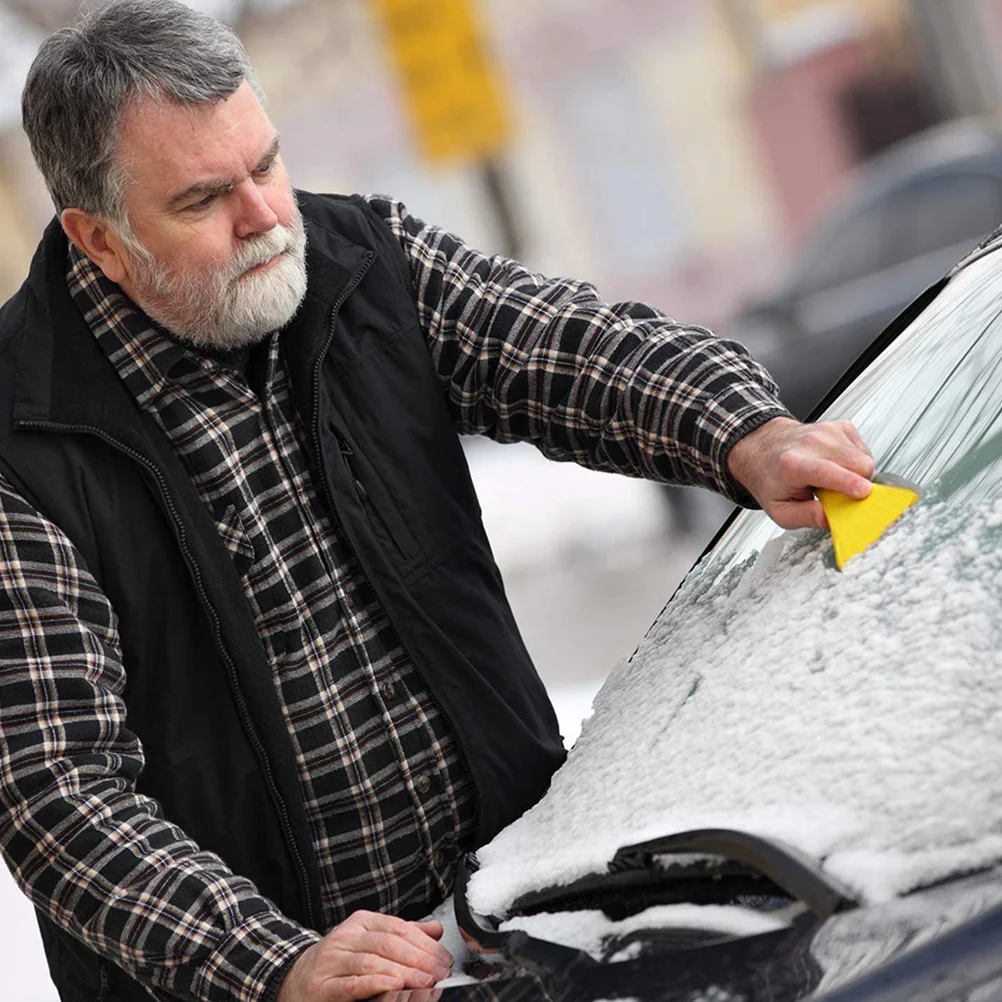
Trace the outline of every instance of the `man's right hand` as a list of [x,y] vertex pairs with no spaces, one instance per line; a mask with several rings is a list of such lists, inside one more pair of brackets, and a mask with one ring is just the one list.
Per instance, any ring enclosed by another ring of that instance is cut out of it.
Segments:
[[451,975],[453,957],[436,941],[442,937],[442,925],[437,922],[408,922],[395,917],[359,910],[328,933],[324,939],[310,947],[298,958],[283,983],[276,1002],[353,1002],[388,992],[406,989],[426,989]]

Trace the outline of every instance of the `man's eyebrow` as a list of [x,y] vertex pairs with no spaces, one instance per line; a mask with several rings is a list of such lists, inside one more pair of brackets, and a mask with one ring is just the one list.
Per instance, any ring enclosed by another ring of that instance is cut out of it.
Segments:
[[[172,195],[168,198],[167,205],[168,210],[178,209],[195,196],[202,198],[231,190],[238,181],[234,178],[196,182],[180,192]],[[268,149],[258,162],[254,169],[256,171],[263,169],[271,165],[278,156],[280,145],[280,138],[277,134]]]
[[268,166],[275,161],[279,153],[280,145],[280,136],[276,134],[274,139],[268,149],[259,161],[256,169],[260,169]]

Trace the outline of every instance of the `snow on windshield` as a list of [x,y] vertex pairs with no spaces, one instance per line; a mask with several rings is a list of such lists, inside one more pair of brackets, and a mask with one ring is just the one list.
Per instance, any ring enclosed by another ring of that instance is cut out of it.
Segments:
[[833,568],[829,536],[816,532],[786,533],[735,566],[710,558],[694,570],[632,659],[614,671],[596,699],[595,711],[543,801],[477,852],[482,866],[470,882],[470,904],[479,913],[505,915],[513,901],[526,892],[603,871],[618,847],[662,835],[705,827],[729,827],[783,840],[821,861],[824,869],[870,903],[1002,859],[1002,514],[1002,499],[973,503],[920,503],[841,573]]

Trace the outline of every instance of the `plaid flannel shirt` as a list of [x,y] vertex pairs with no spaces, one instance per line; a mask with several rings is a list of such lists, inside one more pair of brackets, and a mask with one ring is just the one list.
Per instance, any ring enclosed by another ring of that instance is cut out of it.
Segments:
[[[288,720],[319,858],[327,881],[325,906],[332,922],[357,907],[394,908],[447,891],[445,855],[470,832],[471,792],[451,735],[396,640],[370,587],[316,497],[281,364],[280,335],[270,338],[262,399],[233,372],[159,334],[85,262],[77,259],[70,284],[100,343],[135,396],[157,418],[194,479],[242,573]],[[0,844],[17,880],[38,907],[144,982],[158,998],[187,994],[211,1002],[273,999],[285,969],[318,935],[295,925],[217,857],[198,848],[134,787],[144,759],[140,741],[126,729],[122,697],[128,666],[121,658],[115,613],[66,536],[5,483],[0,483],[0,660],[5,674],[0,704]],[[629,475],[708,485],[738,501],[749,500],[725,469],[730,445],[766,420],[784,413],[769,377],[740,347],[639,304],[604,304],[588,283],[545,279],[504,258],[483,256],[440,229],[423,224],[393,200],[372,196],[367,205],[390,227],[410,261],[416,308],[458,431],[533,442],[548,456]],[[264,597],[263,581],[292,577],[300,559],[309,570],[307,594]],[[262,500],[288,493],[282,514],[297,523],[290,535]],[[292,645],[286,631],[290,600],[306,609]],[[359,825],[358,838],[334,837],[349,816]],[[331,791],[347,777],[350,793],[339,800]],[[319,740],[308,731],[322,720],[326,729]],[[400,865],[416,849],[420,866]]]

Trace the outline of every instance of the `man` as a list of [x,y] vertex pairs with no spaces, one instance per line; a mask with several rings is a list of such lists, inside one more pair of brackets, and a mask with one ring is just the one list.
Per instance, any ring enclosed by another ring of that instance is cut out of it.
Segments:
[[45,233],[24,288],[0,311],[0,655],[4,670],[0,714],[0,844],[17,880],[36,906],[52,974],[63,1001],[163,999],[328,1002],[432,985],[451,969],[438,924],[418,921],[449,892],[455,855],[483,842],[539,799],[563,756],[554,716],[519,637],[484,532],[456,431],[532,441],[546,454],[603,469],[709,485],[747,504],[758,502],[783,526],[823,525],[813,486],[867,494],[873,461],[851,425],[801,426],[787,416],[768,377],[741,349],[637,304],[604,305],[587,284],[546,280],[505,259],[483,257],[388,199],[294,194],[245,52],[227,27],[172,0],[120,0],[47,39],[35,60],[23,96],[24,125],[60,216]]

